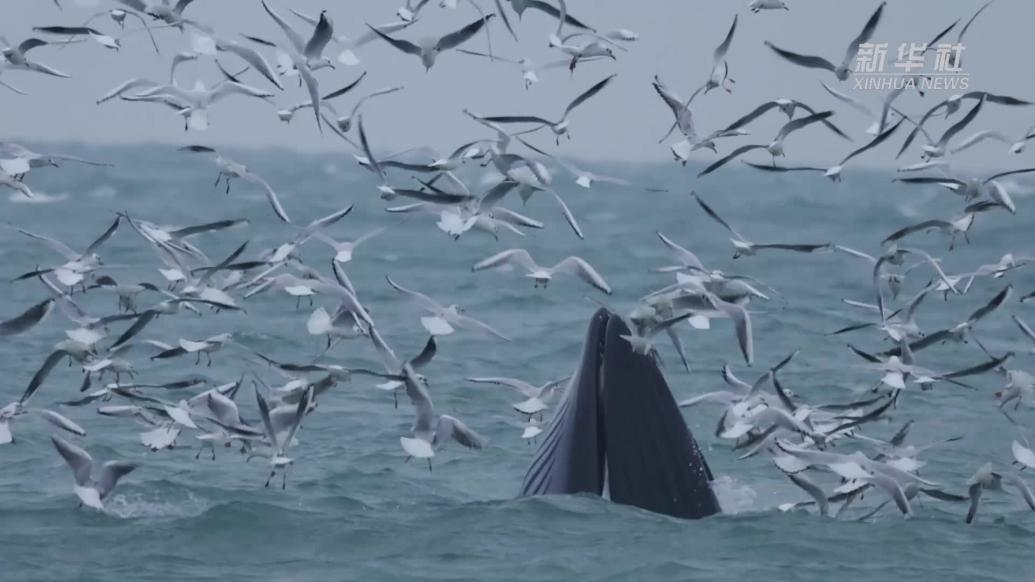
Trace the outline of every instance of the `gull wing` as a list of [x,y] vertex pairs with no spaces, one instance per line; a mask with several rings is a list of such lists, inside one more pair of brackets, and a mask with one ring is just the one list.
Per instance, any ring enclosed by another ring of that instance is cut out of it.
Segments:
[[394,38],[367,24],[368,28],[377,36],[378,36],[402,52],[413,55],[420,56],[422,52],[419,46],[411,42],[401,39]]
[[411,359],[409,363],[414,369],[418,369],[428,364],[434,357],[437,352],[437,345],[434,336],[430,336],[421,353]]
[[775,52],[779,56],[792,63],[803,67],[825,69],[832,72],[836,71],[836,67],[829,61],[821,57],[809,55],[804,55],[785,50],[776,46],[769,41],[765,41],[765,45]]
[[540,394],[538,389],[525,381],[511,378],[499,377],[470,377],[466,379],[470,382],[491,384],[503,386],[514,389],[528,398],[538,397]]
[[121,461],[108,461],[103,464],[98,472],[97,481],[97,487],[101,497],[106,497],[108,493],[114,489],[119,479],[136,469],[137,465],[133,463]]
[[612,292],[611,288],[604,279],[588,262],[581,258],[576,256],[569,256],[550,269],[551,272],[561,272],[577,276],[585,282],[598,289],[606,294],[610,295]]
[[537,270],[539,267],[525,249],[509,249],[492,256],[477,263],[472,267],[472,271],[478,271],[507,264],[513,264],[521,267],[530,272]]
[[985,98],[981,97],[978,102],[964,117],[947,129],[936,145],[940,147],[945,147],[952,138],[966,127],[977,116],[984,104]]
[[407,295],[423,308],[437,314],[445,308],[426,295],[403,287],[394,282],[390,277],[386,275],[386,280],[392,288],[401,293]]
[[747,239],[737,231],[723,219],[706,203],[695,192],[691,192],[691,196],[705,212],[706,214],[740,240],[746,241]]
[[89,486],[93,459],[85,450],[62,439],[56,436],[51,436],[51,439],[58,452],[73,471],[75,482],[78,486]]
[[460,420],[450,415],[442,415],[439,420],[438,431],[443,431],[448,432],[451,438],[463,446],[473,449],[482,449],[487,442],[486,439],[470,428]]
[[333,24],[326,14],[326,11],[322,11],[316,26],[311,37],[304,47],[303,53],[307,59],[318,59],[320,58],[327,43],[332,39],[333,33]]
[[72,249],[62,242],[50,237],[30,232],[20,228],[15,227],[16,231],[35,240],[40,241],[68,259],[73,261],[79,259],[82,255]]
[[471,23],[458,30],[441,37],[436,44],[436,48],[439,52],[454,48],[467,41],[482,29],[495,14],[491,13],[490,14]]
[[296,53],[302,53],[305,49],[305,42],[299,33],[295,30],[278,14],[269,7],[265,0],[262,0],[262,5],[265,10],[282,30],[292,45]]
[[784,139],[791,133],[807,126],[813,123],[825,120],[833,114],[832,110],[823,112],[817,113],[791,120],[782,126],[775,139],[780,140]]
[[698,173],[697,177],[702,177],[721,167],[733,159],[747,152],[758,149],[765,149],[766,145],[754,144],[749,144],[738,147],[722,158],[711,164],[702,171]]
[[841,66],[847,68],[855,59],[859,49],[859,45],[868,42],[872,36],[881,18],[886,2],[882,2],[867,21],[857,37],[850,42],[846,51],[845,57]]
[[583,103],[594,96],[606,87],[616,75],[613,74],[600,81],[575,98],[567,107],[565,110],[563,118],[566,118],[570,112]]
[[903,118],[873,138],[870,142],[851,152],[844,158],[842,160],[840,165],[844,165],[848,161],[854,157],[863,153],[879,145],[888,139],[898,128],[903,123],[904,119]]
[[20,334],[30,330],[44,320],[53,309],[54,302],[54,298],[49,298],[31,307],[22,313],[8,320],[0,321],[0,337]]
[[217,42],[217,50],[230,53],[239,57],[247,63],[277,87],[282,90],[284,88],[275,71],[263,55],[254,49],[235,42]]

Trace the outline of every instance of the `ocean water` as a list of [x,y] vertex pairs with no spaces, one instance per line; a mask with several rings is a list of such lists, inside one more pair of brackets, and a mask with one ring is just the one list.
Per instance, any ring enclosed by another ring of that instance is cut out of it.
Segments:
[[[502,233],[499,241],[473,232],[454,242],[427,215],[387,216],[371,180],[348,155],[302,155],[281,151],[235,151],[233,157],[250,165],[276,187],[289,213],[300,224],[352,203],[356,209],[327,233],[345,239],[382,226],[391,230],[360,248],[347,270],[387,340],[402,355],[414,354],[426,340],[417,309],[387,286],[384,275],[488,322],[515,340],[510,344],[463,331],[440,339],[438,356],[426,370],[437,408],[461,418],[491,441],[482,452],[448,444],[435,459],[434,470],[404,460],[398,441],[413,420],[407,401],[394,409],[391,398],[360,377],[331,390],[305,422],[286,490],[263,487],[267,466],[227,448],[195,461],[195,440],[184,432],[176,449],[150,453],[136,440],[142,426],[96,414],[96,406],[61,410],[89,432],[76,441],[100,461],[119,458],[140,464],[118,487],[103,513],[77,508],[70,471],[48,441],[51,426],[28,415],[13,425],[18,444],[0,447],[0,580],[747,580],[1019,580],[1028,578],[1035,519],[1017,495],[988,493],[975,524],[964,526],[965,505],[923,500],[909,521],[890,509],[867,522],[821,518],[805,511],[782,513],[775,506],[806,498],[763,455],[737,462],[738,453],[712,435],[719,411],[702,405],[684,415],[714,470],[724,514],[699,521],[682,521],[586,496],[514,499],[534,449],[494,415],[510,415],[515,393],[464,382],[473,375],[515,376],[537,383],[571,372],[596,298],[623,308],[670,280],[649,270],[671,260],[654,233],[660,231],[697,253],[712,268],[755,276],[777,290],[770,302],[752,302],[757,361],[751,370],[741,360],[729,321],[717,320],[709,332],[680,328],[694,371],[686,374],[668,343],[660,342],[668,381],[678,399],[723,387],[718,369],[726,362],[748,380],[795,349],[802,350],[780,379],[810,404],[857,400],[878,378],[845,348],[846,339],[870,351],[882,347],[876,333],[829,337],[823,334],[864,317],[841,303],[842,298],[871,301],[870,266],[842,254],[763,254],[734,261],[725,232],[703,215],[687,194],[692,186],[741,232],[758,241],[835,242],[876,254],[880,238],[911,221],[958,214],[964,204],[947,191],[894,184],[889,172],[850,169],[836,186],[817,176],[774,176],[732,167],[694,185],[692,168],[593,166],[596,170],[668,187],[667,194],[603,185],[586,192],[558,176],[559,189],[580,221],[587,240],[576,239],[550,200],[535,196],[523,210],[548,225],[524,238]],[[116,168],[66,166],[34,171],[27,180],[44,202],[31,204],[5,191],[0,199],[2,220],[83,248],[110,223],[117,211],[162,224],[190,224],[224,218],[248,218],[250,226],[197,237],[197,244],[216,259],[248,239],[248,257],[287,240],[297,229],[277,223],[259,191],[239,181],[229,196],[214,188],[215,166],[167,146],[89,148],[47,143],[36,147],[114,162]],[[1010,465],[1010,442],[1018,435],[1000,414],[994,395],[1003,379],[989,374],[974,380],[974,391],[943,384],[928,392],[906,391],[888,420],[867,427],[865,433],[887,438],[906,420],[916,420],[909,442],[921,444],[959,435],[960,441],[924,452],[923,476],[961,494],[966,480],[983,462]],[[161,317],[142,336],[167,342],[236,331],[239,343],[283,361],[307,361],[321,351],[323,340],[305,335],[309,305],[272,291],[241,302],[248,312]],[[1017,216],[994,212],[979,216],[968,243],[950,253],[938,235],[918,236],[914,243],[941,256],[947,272],[967,272],[1006,253],[1034,253],[1032,188],[1016,181]],[[469,271],[476,260],[519,245],[547,264],[574,253],[593,263],[616,291],[608,299],[574,279],[558,278],[545,290],[514,274]],[[68,324],[57,311],[30,334],[0,340],[0,402],[16,399]],[[131,354],[142,380],[161,382],[196,374],[219,384],[253,373],[274,384],[281,380],[273,370],[244,359],[245,349],[227,347],[208,368],[189,359],[149,362],[146,349]],[[1035,277],[1022,268],[998,280],[980,279],[964,297],[928,297],[919,315],[929,331],[959,322],[1010,281],[1021,294],[1035,289]],[[113,278],[128,281],[159,281],[155,254],[125,225],[101,250]],[[980,337],[993,352],[1017,351],[1012,368],[1031,369],[1030,345],[1018,334],[1008,314],[1035,317],[1015,296],[1007,307],[979,325]],[[0,277],[6,280],[60,257],[10,230],[0,227]],[[922,352],[919,363],[944,372],[983,361],[974,345],[947,345]],[[45,296],[38,282],[0,283],[0,317],[10,317]],[[82,372],[62,366],[52,374],[33,402],[47,406],[76,396]],[[348,366],[379,366],[369,342],[347,340],[330,352],[328,361]],[[308,264],[329,274],[330,249],[314,240],[301,250]],[[93,313],[115,309],[112,296],[92,292],[80,300]],[[249,381],[237,396],[246,418],[257,418]],[[877,492],[866,496],[855,516],[885,499]],[[907,283],[913,291],[927,282],[925,273]],[[1026,424],[1033,414],[1024,406],[1014,416]]]

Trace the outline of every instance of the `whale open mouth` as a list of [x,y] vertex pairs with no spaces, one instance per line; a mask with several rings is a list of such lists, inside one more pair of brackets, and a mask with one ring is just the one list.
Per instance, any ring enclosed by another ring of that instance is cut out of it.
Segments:
[[523,482],[521,495],[589,493],[606,497],[617,503],[633,505],[649,510],[679,517],[698,518],[718,513],[720,508],[711,487],[712,473],[688,429],[660,371],[652,358],[634,353],[629,342],[619,337],[631,333],[619,317],[601,309],[594,316],[590,324],[580,362]]

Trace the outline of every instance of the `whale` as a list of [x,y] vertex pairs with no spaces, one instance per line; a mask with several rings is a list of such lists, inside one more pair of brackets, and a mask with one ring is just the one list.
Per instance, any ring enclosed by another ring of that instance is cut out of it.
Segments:
[[580,360],[551,419],[550,425],[523,479],[520,496],[575,494],[593,494],[612,501],[679,518],[696,519],[720,513],[720,506],[712,486],[714,477],[698,445],[687,426],[654,357],[634,352],[630,343],[622,336],[631,333],[620,317],[605,308],[592,315]]

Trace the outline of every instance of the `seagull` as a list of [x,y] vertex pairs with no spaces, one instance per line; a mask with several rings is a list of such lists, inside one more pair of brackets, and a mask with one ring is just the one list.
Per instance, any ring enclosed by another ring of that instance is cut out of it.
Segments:
[[536,438],[544,432],[542,422],[533,417],[529,417],[527,421],[521,422],[508,417],[500,416],[494,416],[494,418],[514,428],[520,429],[521,433],[520,437],[530,445],[536,443]]
[[522,380],[504,377],[468,377],[467,381],[475,383],[497,385],[513,389],[525,396],[526,400],[512,404],[513,409],[531,419],[535,415],[540,415],[549,408],[549,402],[552,398],[556,389],[560,384],[568,379],[567,377],[549,381],[539,386],[535,386]]
[[221,333],[202,340],[196,340],[179,339],[177,347],[170,347],[151,357],[152,360],[159,359],[166,359],[188,354],[196,354],[195,366],[199,364],[201,359],[201,355],[204,354],[207,361],[207,367],[212,365],[211,353],[220,350],[232,340],[233,334],[227,333]]
[[61,162],[69,161],[99,167],[114,167],[111,163],[93,161],[71,155],[35,152],[15,142],[0,142],[0,171],[20,180],[32,169],[47,167],[59,167]]
[[386,280],[393,289],[407,296],[422,308],[432,314],[421,318],[422,325],[432,336],[441,336],[451,334],[455,331],[454,327],[476,331],[491,335],[508,342],[513,341],[483,322],[465,315],[465,309],[456,304],[445,306],[439,304],[428,296],[421,293],[404,288],[393,281],[390,277],[386,276]]
[[[802,109],[812,115],[817,113],[813,108],[800,101],[785,98],[781,98],[763,103],[747,114],[732,123],[721,131],[732,133],[742,128],[765,113],[775,108],[777,108],[787,116],[788,120],[792,120],[796,109]],[[830,122],[825,117],[819,121],[837,135],[847,140],[851,140],[845,133]]]
[[323,335],[327,337],[327,346],[326,351],[330,350],[336,342],[345,339],[350,339],[369,335],[366,329],[358,319],[349,310],[338,310],[332,315],[326,309],[319,307],[312,313],[306,323],[307,332],[311,335]]
[[0,409],[0,445],[13,444],[15,440],[11,428],[11,423],[18,417],[31,412],[36,414],[54,426],[67,432],[82,437],[86,436],[86,432],[81,426],[60,414],[44,408],[27,408],[27,404],[33,393],[27,390],[20,399],[10,403]]
[[268,200],[278,218],[285,223],[292,223],[280,202],[277,195],[269,184],[264,179],[249,171],[248,167],[224,156],[213,148],[201,145],[190,145],[178,148],[183,151],[198,153],[212,154],[212,160],[219,170],[214,186],[218,187],[220,181],[225,179],[226,187],[226,194],[230,194],[230,183],[232,179],[240,178],[260,186],[264,189]]
[[[355,54],[354,50],[377,39],[376,32],[368,31],[354,40],[345,35],[334,35],[331,40],[343,49],[337,58],[337,62],[349,66],[355,66],[361,63],[359,57]],[[419,19],[409,20],[402,19],[374,26],[378,31],[388,34],[400,31],[415,24]],[[293,8],[288,8],[294,15],[312,26],[316,26],[320,22],[318,18],[303,13]]]
[[54,267],[42,269],[38,268],[15,279],[20,280],[39,275],[52,272],[57,279],[64,285],[70,287],[82,283],[86,275],[101,267],[103,263],[97,251],[115,232],[119,227],[121,218],[117,216],[114,222],[82,252],[75,251],[64,243],[54,238],[24,230],[9,224],[9,227],[34,240],[41,242],[67,259],[64,264]]
[[260,416],[265,433],[265,437],[270,447],[269,463],[271,471],[264,486],[268,487],[271,481],[279,470],[282,475],[282,489],[286,489],[286,481],[288,468],[295,463],[293,459],[286,456],[286,452],[293,444],[295,435],[300,427],[313,397],[313,387],[306,389],[296,405],[287,405],[271,409],[267,399],[256,389],[256,398]]
[[417,381],[426,382],[425,378],[416,372],[425,366],[433,359],[437,352],[437,344],[433,335],[429,337],[421,352],[417,356],[405,361],[400,360],[395,353],[387,344],[376,329],[371,327],[370,337],[381,358],[386,373],[383,377],[388,378],[387,382],[376,385],[378,389],[392,392],[396,408],[398,407],[397,392],[406,386],[405,376],[408,369]]
[[357,247],[370,240],[383,234],[386,229],[380,228],[371,231],[353,240],[342,241],[340,242],[335,240],[320,231],[314,233],[313,238],[325,243],[335,251],[334,261],[342,264],[350,262]]
[[467,41],[479,32],[495,14],[490,14],[440,38],[428,37],[423,39],[417,44],[404,40],[394,38],[368,24],[370,30],[397,49],[405,53],[419,57],[426,70],[430,70],[440,53],[457,47]]
[[538,68],[532,60],[526,57],[518,59],[511,59],[476,51],[465,49],[457,49],[457,52],[474,56],[482,57],[520,67],[524,84],[526,91],[534,84],[541,82],[537,71],[559,68],[569,65],[569,59],[554,60],[539,67]]
[[974,91],[966,93],[954,95],[930,108],[920,119],[914,128],[907,137],[896,156],[896,159],[902,155],[919,133],[923,132],[923,126],[929,119],[940,111],[944,109],[946,119],[961,108],[964,100],[970,99],[1007,106],[1026,106],[1034,104],[1030,101],[1004,95],[1000,95],[979,91]]
[[38,38],[28,38],[17,46],[10,46],[9,42],[4,37],[0,36],[0,42],[7,46],[0,50],[0,52],[6,60],[4,66],[8,68],[28,70],[62,78],[69,78],[70,76],[62,72],[43,64],[31,60],[27,57],[27,53],[33,49],[50,44],[52,44]]
[[702,94],[706,94],[715,88],[721,87],[728,93],[732,93],[732,85],[736,82],[729,75],[729,67],[726,58],[737,24],[738,17],[736,14],[725,38],[716,48],[713,53],[713,59],[712,68],[708,79],[703,86],[701,90]]
[[543,191],[549,193],[557,203],[560,208],[565,219],[577,237],[584,239],[583,233],[570,209],[558,193],[551,188],[552,178],[547,168],[540,162],[528,159],[518,155],[502,152],[499,147],[494,145],[489,150],[488,154],[490,161],[500,174],[504,176],[506,180],[517,184],[516,189],[522,200],[526,202],[536,191]]
[[104,47],[117,51],[121,49],[121,43],[119,39],[103,33],[93,28],[86,26],[35,26],[32,30],[43,33],[60,36],[86,36]]
[[844,165],[853,158],[874,148],[886,141],[896,131],[904,120],[900,120],[895,124],[890,126],[876,136],[866,144],[854,150],[848,154],[836,165],[825,170],[824,175],[832,180],[836,182],[840,181]]
[[1027,142],[1035,137],[1035,126],[1031,126],[1025,131],[1024,135],[1017,139],[1011,138],[998,131],[992,130],[985,130],[977,132],[959,142],[950,152],[954,154],[969,148],[983,141],[990,140],[999,141],[1010,146],[1008,151],[1013,154],[1018,154],[1023,152]]
[[359,109],[369,100],[381,96],[393,93],[402,90],[403,86],[397,86],[378,90],[366,95],[358,100],[354,105],[348,116],[341,116],[337,117],[336,122],[337,127],[345,134],[351,129],[353,120],[359,119]]
[[669,105],[676,118],[676,122],[661,139],[659,143],[663,141],[678,127],[686,133],[681,122],[684,116],[690,118],[689,108],[695,97],[700,94],[706,94],[715,88],[722,87],[727,93],[732,93],[732,86],[735,82],[729,75],[729,67],[725,57],[729,49],[737,24],[738,16],[735,15],[732,23],[723,41],[718,45],[713,53],[712,67],[707,80],[703,85],[694,91],[686,101],[682,102],[666,89],[655,74],[654,86],[656,90]]
[[936,231],[951,237],[949,251],[953,250],[957,237],[962,235],[969,243],[968,232],[975,220],[975,213],[969,212],[953,220],[931,219],[925,220],[902,228],[890,234],[883,240],[882,244],[894,243],[906,237],[915,233]]
[[816,122],[824,120],[832,115],[833,111],[826,111],[791,120],[783,125],[773,140],[768,145],[760,144],[744,145],[735,149],[729,154],[708,166],[698,174],[698,178],[709,174],[733,159],[747,152],[758,149],[765,149],[774,159],[778,156],[784,156],[784,140],[793,132]]
[[971,201],[981,197],[986,194],[994,201],[1003,206],[1009,210],[1013,205],[1012,201],[1003,197],[1005,190],[996,186],[996,180],[1013,175],[1035,172],[1035,168],[1023,168],[1001,172],[985,178],[964,178],[929,176],[895,178],[894,181],[915,184],[938,184],[952,191],[966,200]]
[[[230,41],[217,38],[214,41],[214,51],[219,52],[230,53],[240,58],[279,89],[284,90],[283,85],[277,73],[263,55],[256,50],[250,47],[235,41]],[[185,61],[195,58],[188,54],[183,57]],[[176,63],[174,59],[174,68]]]
[[922,158],[925,160],[944,157],[948,148],[948,143],[956,134],[960,132],[975,119],[982,108],[985,101],[984,96],[978,100],[976,105],[961,119],[946,130],[938,141],[934,143],[930,143],[922,147]]
[[816,68],[830,70],[841,81],[847,80],[851,73],[851,65],[855,60],[861,44],[867,43],[872,36],[879,22],[886,2],[882,2],[868,20],[859,35],[850,42],[843,60],[837,66],[822,57],[799,54],[779,48],[769,41],[765,41],[766,45],[778,55],[796,65],[808,68]]
[[[607,37],[588,32],[577,32],[561,38],[556,34],[550,34],[548,47],[558,49],[571,57],[568,66],[569,71],[573,74],[579,62],[593,61],[600,59],[606,59],[617,60],[613,48],[615,47],[625,51],[626,49],[617,44]],[[570,43],[571,39],[589,35],[593,40],[580,44]]]
[[[556,7],[548,3],[541,0],[509,0],[512,9],[517,13],[519,20],[527,9],[537,10],[549,16],[559,20],[562,20],[562,11]],[[579,29],[592,31],[594,29],[563,10],[563,24],[565,24]],[[508,21],[504,12],[500,9],[500,13],[508,29],[516,40],[517,38],[512,29]]]
[[789,11],[790,10],[785,1],[786,0],[750,0],[748,7],[753,13],[757,13],[763,10],[778,10],[780,9]]
[[184,24],[190,24],[196,27],[203,28],[197,23],[183,17],[182,13],[187,6],[195,0],[179,0],[171,5],[168,0],[115,0],[115,1],[143,14],[150,16],[155,19],[182,30]]
[[970,500],[970,506],[964,522],[968,524],[973,522],[980,504],[980,500],[984,491],[1002,491],[1004,482],[1016,488],[1031,510],[1035,512],[1035,497],[1025,482],[1016,474],[995,471],[991,463],[987,463],[979,468],[975,474],[968,479],[967,483]]
[[784,250],[802,253],[812,253],[818,251],[829,250],[833,247],[830,243],[816,244],[783,244],[779,243],[761,244],[751,242],[740,234],[722,218],[694,192],[691,192],[691,196],[705,212],[712,219],[732,234],[734,238],[730,239],[735,248],[734,259],[746,256],[751,256],[762,250],[770,249],[777,250]]
[[416,373],[410,362],[404,362],[402,368],[402,374],[406,392],[416,412],[416,416],[411,429],[412,437],[400,437],[400,443],[409,458],[427,459],[429,472],[432,468],[431,461],[435,454],[435,449],[445,443],[450,438],[463,446],[473,449],[483,449],[487,441],[455,416],[436,413],[431,397],[427,389],[427,378]]
[[553,155],[534,146],[520,137],[516,137],[520,142],[540,154],[554,160],[569,173],[574,176],[576,185],[586,189],[590,189],[595,181],[600,182],[632,187],[638,187],[651,192],[666,192],[666,189],[648,186],[636,186],[627,180],[616,177],[602,175],[586,170],[580,168],[573,163],[559,156]]
[[707,270],[699,258],[692,252],[674,242],[659,231],[655,231],[661,241],[676,257],[681,264],[674,266],[657,268],[656,272],[688,271],[695,272],[706,272]]
[[554,275],[561,273],[577,276],[588,284],[609,295],[613,292],[611,288],[599,273],[585,260],[576,256],[570,256],[551,267],[538,266],[525,249],[509,249],[476,263],[472,268],[472,272],[491,268],[500,267],[510,268],[517,266],[527,271],[526,277],[533,279],[536,287],[546,287]]
[[109,497],[120,479],[137,468],[137,464],[120,461],[109,461],[104,463],[95,474],[92,457],[85,450],[58,437],[52,435],[51,439],[58,452],[73,471],[75,483],[74,490],[83,505],[96,509],[103,510],[103,501]]
[[902,513],[906,516],[912,515],[912,510],[903,489],[904,484],[915,483],[919,485],[930,486],[938,485],[906,471],[898,469],[891,464],[875,461],[858,452],[849,455],[815,450],[777,443],[780,450],[801,461],[808,466],[819,465],[826,466],[844,479],[861,481],[878,486],[890,495]]
[[221,82],[211,89],[198,79],[192,89],[184,89],[175,85],[158,85],[131,96],[122,98],[133,101],[148,101],[172,104],[186,119],[186,128],[198,131],[203,131],[209,128],[208,107],[218,101],[234,94],[264,99],[269,97],[273,94],[257,88],[231,81]]
[[262,5],[267,13],[283,31],[284,35],[288,38],[290,45],[286,54],[292,65],[306,87],[313,107],[318,129],[322,130],[320,110],[320,91],[318,82],[313,74],[315,70],[328,67],[335,68],[330,59],[322,55],[324,48],[333,35],[333,26],[325,11],[321,12],[319,19],[308,42],[263,0]]
[[559,120],[553,121],[541,117],[528,115],[502,116],[490,116],[482,118],[486,121],[502,124],[519,123],[532,123],[541,124],[541,127],[549,127],[555,135],[558,143],[561,135],[566,135],[570,138],[568,131],[569,123],[568,117],[574,109],[594,96],[606,87],[616,75],[613,74],[598,82],[572,100],[565,109],[563,114]]

